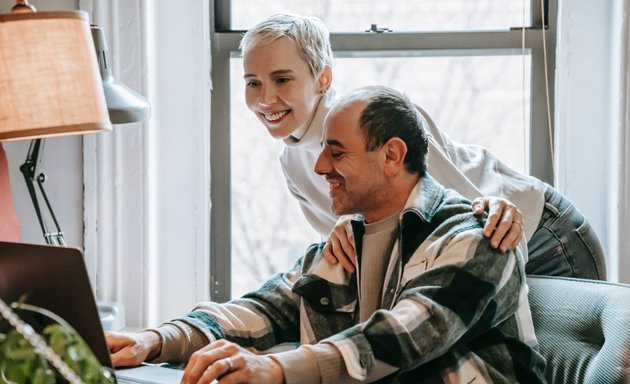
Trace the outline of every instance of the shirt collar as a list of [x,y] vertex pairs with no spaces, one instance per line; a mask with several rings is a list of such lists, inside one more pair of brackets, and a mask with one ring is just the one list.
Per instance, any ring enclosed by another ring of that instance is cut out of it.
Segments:
[[[406,215],[412,215],[427,223],[431,222],[436,212],[444,197],[444,187],[440,184],[431,176],[427,172],[417,183],[412,190],[404,207],[400,213],[400,218]],[[363,227],[364,218],[361,214],[356,214],[353,220]]]

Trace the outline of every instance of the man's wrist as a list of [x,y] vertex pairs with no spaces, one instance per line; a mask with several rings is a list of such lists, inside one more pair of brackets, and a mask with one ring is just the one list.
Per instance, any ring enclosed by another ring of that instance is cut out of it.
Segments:
[[271,371],[272,373],[272,382],[275,383],[281,384],[285,384],[284,372],[282,366],[277,360],[270,356],[267,356],[272,365]]
[[154,359],[159,356],[162,348],[162,336],[157,331],[153,330],[145,330],[142,335],[143,342],[148,350],[148,355],[146,360],[149,361]]

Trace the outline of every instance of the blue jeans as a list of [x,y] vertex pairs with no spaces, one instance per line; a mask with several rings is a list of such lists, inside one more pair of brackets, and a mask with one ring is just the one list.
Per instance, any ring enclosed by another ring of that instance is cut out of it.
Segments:
[[528,243],[529,258],[526,267],[526,273],[536,275],[561,276],[605,280],[606,276],[605,260],[602,246],[596,234],[587,219],[575,208],[571,202],[548,184],[545,194],[545,204],[539,226]]

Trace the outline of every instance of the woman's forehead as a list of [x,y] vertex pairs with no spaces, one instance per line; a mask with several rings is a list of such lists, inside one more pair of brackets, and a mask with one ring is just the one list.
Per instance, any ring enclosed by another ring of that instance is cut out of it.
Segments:
[[289,70],[297,72],[306,71],[310,72],[309,66],[299,53],[296,43],[289,38],[283,37],[270,42],[253,46],[243,52],[243,65],[247,74],[249,70],[255,70],[269,73],[274,71],[283,70]]

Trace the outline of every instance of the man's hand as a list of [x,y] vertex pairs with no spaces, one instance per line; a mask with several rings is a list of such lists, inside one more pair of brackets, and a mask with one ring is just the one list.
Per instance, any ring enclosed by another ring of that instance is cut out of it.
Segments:
[[146,331],[139,333],[131,333],[109,332],[105,332],[107,346],[111,356],[113,367],[128,367],[141,365],[139,364],[154,357],[159,353],[161,346],[161,338],[156,332],[150,331]]
[[193,354],[188,362],[181,384],[197,384],[210,383],[214,380],[220,379],[220,383],[255,383],[284,384],[284,375],[281,365],[268,356],[254,354],[229,341],[221,340],[211,343]]
[[472,203],[472,207],[475,214],[479,215],[486,211],[488,212],[488,219],[483,230],[484,236],[491,239],[490,243],[492,247],[497,248],[502,252],[515,248],[521,240],[523,236],[523,217],[519,209],[507,199],[496,197],[478,197]]
[[334,265],[340,262],[344,268],[350,273],[355,272],[356,258],[356,252],[354,246],[354,236],[350,218],[343,218],[337,222],[330,234],[322,253],[324,257],[330,264]]

